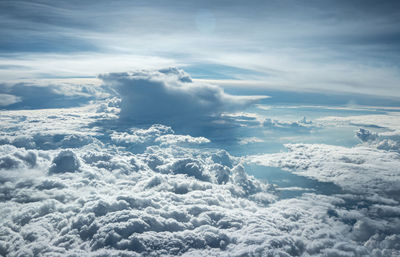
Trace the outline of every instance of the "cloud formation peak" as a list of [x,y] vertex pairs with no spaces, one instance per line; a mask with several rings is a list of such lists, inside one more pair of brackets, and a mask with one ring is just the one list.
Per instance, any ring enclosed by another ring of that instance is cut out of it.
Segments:
[[182,70],[175,68],[169,68],[158,70],[144,70],[132,72],[116,73],[111,73],[98,76],[103,80],[105,84],[114,88],[119,94],[122,99],[120,118],[125,121],[132,121],[139,124],[158,123],[170,125],[178,124],[180,125],[207,120],[211,120],[219,118],[222,113],[242,109],[252,104],[261,99],[266,98],[266,96],[236,96],[225,93],[222,89],[217,86],[193,81],[189,75]]

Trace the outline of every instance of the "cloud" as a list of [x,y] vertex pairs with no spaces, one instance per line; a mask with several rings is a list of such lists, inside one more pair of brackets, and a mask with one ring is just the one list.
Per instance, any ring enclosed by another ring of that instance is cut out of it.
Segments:
[[303,119],[298,121],[292,122],[288,122],[276,120],[269,119],[269,118],[265,119],[263,123],[263,127],[270,129],[285,131],[292,132],[294,131],[299,132],[303,131],[306,132],[313,128],[315,128],[315,126],[312,122],[312,121],[306,119],[306,117],[303,117]]
[[72,107],[88,104],[90,100],[99,99],[109,96],[109,93],[100,86],[90,85],[82,85],[74,83],[59,83],[55,81],[51,84],[45,82],[35,84],[31,83],[0,84],[0,106],[4,106],[5,109],[32,109]]
[[0,170],[3,169],[7,170],[11,169],[24,168],[30,168],[35,167],[37,159],[37,155],[36,152],[32,151],[28,151],[24,149],[21,149],[21,150],[9,145],[0,145]]
[[113,132],[111,135],[111,140],[116,143],[122,145],[128,146],[129,145],[141,146],[142,147],[156,144],[160,144],[161,146],[170,145],[188,145],[192,144],[197,145],[199,144],[210,143],[209,139],[202,137],[193,137],[189,135],[177,135],[173,133],[175,133],[171,128],[164,125],[154,124],[150,128],[146,129],[133,129],[129,132]]
[[249,156],[245,158],[248,162],[266,166],[281,167],[300,175],[310,177],[322,181],[335,183],[347,190],[359,193],[376,193],[388,196],[392,198],[396,196],[400,190],[399,184],[400,180],[400,174],[398,168],[400,164],[400,157],[398,153],[379,150],[363,146],[358,146],[351,148],[330,145],[316,144],[286,144],[287,152]]
[[329,116],[318,119],[318,121],[327,124],[338,124],[336,125],[342,124],[351,125],[359,127],[369,128],[384,128],[389,130],[392,132],[396,132],[400,133],[400,120],[399,118],[400,114],[397,112],[392,112],[388,111],[387,113],[383,114],[369,115],[347,116],[339,117],[341,116]]
[[0,106],[7,106],[13,104],[14,104],[21,101],[21,98],[14,95],[6,94],[0,94]]
[[239,144],[241,145],[245,145],[255,143],[261,143],[265,141],[261,139],[256,137],[245,137],[247,138],[242,138],[239,140]]
[[[2,78],[73,76],[90,76],[111,70],[122,71],[130,68],[134,65],[171,65],[194,66],[198,75],[204,68],[207,74],[231,73],[236,77],[247,80],[242,82],[248,88],[249,80],[256,78],[257,82],[269,88],[324,92],[332,90],[357,94],[361,91],[371,95],[398,96],[396,86],[399,82],[397,63],[398,43],[398,21],[395,11],[399,6],[394,0],[381,5],[370,3],[349,4],[344,1],[329,3],[310,2],[304,5],[283,4],[279,1],[260,2],[254,1],[244,4],[237,1],[227,4],[226,0],[220,3],[188,1],[185,6],[170,2],[160,5],[153,2],[135,3],[123,0],[112,6],[102,1],[97,3],[92,1],[80,4],[78,9],[71,3],[44,0],[39,3],[21,2],[0,2],[2,14],[1,20],[4,25],[0,33],[0,49],[4,54],[1,61],[6,69],[0,71]],[[213,33],[203,33],[196,28],[196,18],[202,13],[214,18],[216,26]],[[356,16],[348,14],[357,12]],[[378,83],[383,86],[377,88]]]
[[396,132],[395,133],[391,132],[387,133],[378,133],[372,132],[366,129],[360,128],[356,135],[361,141],[367,143],[372,146],[383,150],[400,152],[400,133]]
[[[0,254],[6,256],[127,256],[348,256],[395,256],[400,252],[395,242],[398,238],[399,210],[397,201],[377,195],[368,197],[364,195],[328,196],[306,194],[298,198],[278,200],[273,186],[258,180],[246,173],[239,158],[232,156],[227,151],[191,146],[206,140],[188,135],[176,135],[171,128],[164,125],[156,125],[125,131],[103,130],[90,126],[92,120],[103,115],[96,106],[61,110],[6,111],[1,121],[2,133],[5,138],[34,137],[40,129],[43,138],[53,138],[55,130],[60,135],[84,133],[89,140],[83,144],[71,144],[62,140],[50,148],[26,150],[23,145],[13,146],[6,144],[0,146],[0,158],[9,157],[15,165],[8,165],[0,171]],[[330,153],[321,146],[313,152],[324,152],[324,156],[330,156],[341,149],[331,149]],[[369,209],[345,205],[353,202],[359,203],[369,201]],[[345,155],[352,161],[349,165],[358,165],[355,156]],[[316,160],[316,153],[310,156],[309,164]],[[325,170],[324,161],[316,162]],[[142,151],[131,150],[142,145]],[[358,157],[365,156],[366,152],[361,151]],[[300,159],[306,166],[308,161]]]
[[353,126],[358,128],[356,135],[364,144],[364,145],[382,150],[400,152],[400,124],[399,113],[388,109],[386,114],[368,115],[350,116],[344,117],[330,116],[318,119],[318,121],[326,125],[341,124]]
[[262,123],[262,117],[254,113],[238,112],[233,112],[231,113],[224,113],[222,114],[223,120],[223,122],[227,124],[227,125],[245,127],[259,127]]
[[79,170],[80,166],[80,162],[75,153],[70,150],[63,150],[53,159],[52,164],[49,169],[49,173],[53,174],[55,173],[74,172]]
[[183,126],[190,126],[219,119],[223,112],[230,112],[245,108],[261,99],[265,98],[265,96],[236,96],[227,94],[223,90],[216,86],[195,82],[193,82],[189,75],[181,70],[173,68],[158,70],[146,70],[127,73],[112,73],[99,76],[105,84],[114,87],[121,97],[121,109],[120,116],[121,120],[131,122],[135,124],[147,124],[160,123],[168,125]]

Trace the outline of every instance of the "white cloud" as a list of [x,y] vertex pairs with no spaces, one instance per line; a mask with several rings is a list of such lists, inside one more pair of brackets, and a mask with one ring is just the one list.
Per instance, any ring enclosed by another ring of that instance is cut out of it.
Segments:
[[21,101],[21,98],[17,96],[9,94],[1,94],[0,92],[0,106],[5,106],[13,104]]
[[255,143],[261,143],[265,141],[261,139],[256,137],[245,137],[247,138],[243,138],[239,140],[239,144],[244,145]]
[[193,145],[208,143],[211,141],[207,138],[201,137],[193,137],[189,135],[176,135],[173,130],[169,127],[163,125],[157,124],[153,124],[150,128],[146,129],[133,129],[129,132],[113,132],[111,135],[111,140],[117,144],[126,145],[137,145],[146,146],[150,145],[159,144],[162,146],[184,144],[195,144]]
[[340,124],[352,125],[361,127],[372,128],[385,128],[394,131],[398,131],[400,134],[400,113],[396,112],[389,112],[385,114],[369,115],[347,116],[340,117],[342,116],[332,116],[324,117],[317,120],[321,122],[328,125],[335,124],[339,125]]
[[312,121],[306,119],[304,116],[302,120],[292,122],[288,122],[276,120],[273,120],[268,118],[263,121],[263,127],[267,128],[268,129],[277,129],[285,131],[298,131],[296,132],[304,131],[308,131],[316,126],[312,123]]
[[[1,116],[0,131],[5,140],[0,147],[0,158],[7,157],[16,165],[5,165],[0,171],[0,254],[6,256],[234,256],[382,256],[397,257],[400,250],[396,242],[399,234],[398,201],[381,195],[363,195],[329,196],[306,194],[299,198],[278,200],[273,186],[259,181],[245,172],[240,160],[223,150],[192,147],[198,143],[207,142],[205,138],[174,134],[172,128],[162,125],[154,125],[146,128],[115,131],[107,127],[100,129],[95,121],[104,117],[102,110],[107,113],[112,104],[107,103],[107,108],[98,108],[98,105],[72,109],[63,109],[24,111],[7,111]],[[292,153],[282,153],[270,156],[270,164],[302,168],[305,175],[308,169],[315,171],[319,179],[331,179],[322,171],[338,172],[342,170],[344,175],[356,166],[365,178],[361,178],[360,183],[376,185],[378,175],[372,176],[372,165],[379,167],[381,185],[390,189],[389,174],[395,187],[397,183],[393,173],[399,159],[397,153],[362,147],[351,149],[328,146],[292,145]],[[369,201],[368,208],[347,206],[352,201],[359,203]],[[43,144],[50,143],[51,147],[41,147],[35,138],[38,133]],[[62,140],[73,134],[74,140]],[[337,183],[346,180],[338,175]],[[370,187],[377,192],[381,187]],[[290,159],[290,154],[298,159]],[[141,147],[141,151],[132,151]]]
[[38,83],[27,82],[0,84],[0,106],[5,106],[5,108],[20,109],[32,109],[55,108],[81,106],[88,103],[91,99],[103,99],[109,97],[110,93],[100,85],[98,85],[91,83],[80,84],[62,81],[50,81],[46,82],[42,81]]
[[310,177],[322,181],[333,182],[341,186],[345,189],[360,193],[371,193],[375,192],[388,194],[393,197],[400,189],[400,169],[400,154],[393,152],[388,152],[363,146],[359,146],[351,148],[337,146],[317,144],[286,144],[288,152],[249,156],[245,158],[248,162],[266,166],[281,167],[301,175]]

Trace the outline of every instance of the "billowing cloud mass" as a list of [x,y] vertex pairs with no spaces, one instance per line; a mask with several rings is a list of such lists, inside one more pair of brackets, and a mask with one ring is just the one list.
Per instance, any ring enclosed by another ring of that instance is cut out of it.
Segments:
[[[298,198],[280,200],[275,193],[275,186],[262,182],[247,174],[240,159],[223,150],[203,148],[199,144],[207,144],[209,139],[184,135],[176,135],[172,129],[164,125],[155,125],[145,128],[122,131],[109,131],[92,125],[93,121],[113,113],[115,99],[97,106],[67,109],[20,111],[5,111],[1,118],[2,139],[0,149],[0,254],[4,256],[339,256],[380,256],[394,257],[399,255],[399,213],[398,200],[377,194],[363,195],[327,195],[306,194]],[[371,184],[371,192],[396,190],[396,176],[389,181],[390,170],[380,167],[381,181],[370,174],[365,154],[372,150],[357,151],[319,146],[310,147],[297,145],[290,148],[299,162],[291,163],[284,153],[272,157],[271,163],[312,170],[322,176],[324,169],[342,171],[342,176],[359,171],[365,179],[359,183]],[[397,152],[390,156],[375,150],[373,158],[383,160],[378,166],[397,165]],[[355,206],[353,202],[369,202],[369,208]],[[334,167],[329,158],[340,163]],[[69,130],[61,128],[70,123]],[[55,127],[53,120],[59,121]]]
[[[217,87],[193,82],[187,74],[177,69],[102,75],[105,84],[118,92],[107,99],[100,98],[84,107],[30,110],[5,110],[0,117],[0,256],[212,256],[349,257],[398,257],[400,253],[400,210],[399,206],[400,178],[400,158],[397,146],[397,125],[388,115],[382,124],[363,124],[356,134],[361,141],[359,145],[347,147],[324,144],[286,144],[287,152],[236,157],[218,147],[211,137],[184,133],[179,130],[179,125],[191,125],[207,121],[225,126],[237,125],[236,129],[246,132],[230,141],[249,148],[255,145],[268,143],[263,133],[311,131],[317,126],[305,119],[298,122],[271,120],[260,114],[241,111],[261,97],[243,97],[228,95]],[[344,191],[328,193],[311,189],[296,197],[280,197],[282,187],[255,178],[245,171],[249,163],[282,168],[302,176],[339,185]],[[326,125],[333,120],[318,121]],[[354,120],[344,122],[355,124]]]
[[147,124],[160,123],[168,125],[177,125],[184,126],[202,123],[220,118],[221,114],[228,111],[230,112],[242,109],[252,104],[261,99],[266,98],[266,96],[235,96],[227,94],[219,87],[192,81],[189,75],[183,71],[175,68],[155,70],[145,70],[133,72],[121,73],[112,73],[99,76],[106,85],[114,87],[121,97],[121,109],[120,116],[121,120],[133,122],[137,124]]

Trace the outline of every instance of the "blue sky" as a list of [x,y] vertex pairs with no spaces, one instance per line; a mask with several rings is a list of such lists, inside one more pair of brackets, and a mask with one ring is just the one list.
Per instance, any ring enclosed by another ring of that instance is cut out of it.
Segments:
[[399,59],[400,23],[397,11],[400,7],[398,1],[286,1],[83,1],[1,1],[0,6],[0,74],[2,82],[19,80],[66,77],[70,78],[95,77],[100,73],[130,70],[140,68],[155,68],[175,66],[189,70],[193,78],[220,80],[223,85],[260,87],[264,89],[315,92],[338,92],[346,94],[365,94],[395,98],[400,97],[398,87],[400,80]]

